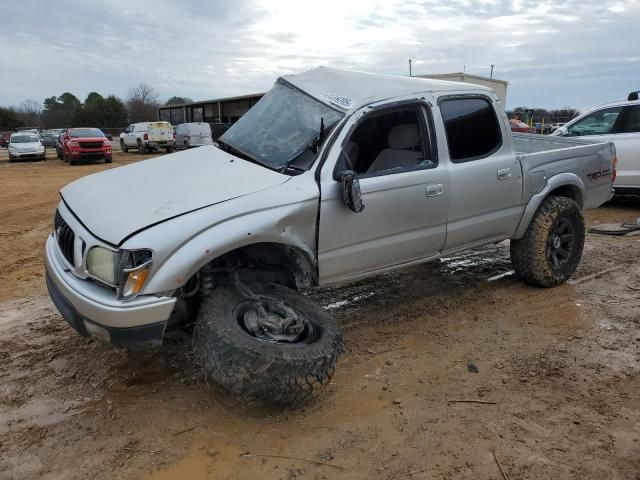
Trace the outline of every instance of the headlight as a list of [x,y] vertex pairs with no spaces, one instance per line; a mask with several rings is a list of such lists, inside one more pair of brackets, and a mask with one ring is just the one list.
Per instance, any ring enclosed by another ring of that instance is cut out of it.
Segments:
[[119,299],[126,299],[135,297],[141,290],[150,272],[152,263],[152,252],[148,250],[121,251],[120,263],[119,268],[121,273],[120,278]]
[[86,263],[87,270],[90,274],[107,283],[110,285],[117,285],[118,275],[117,277],[118,257],[118,252],[101,247],[92,247],[88,253]]
[[10,147],[12,146],[8,147],[9,152],[15,153],[18,150],[14,147]]
[[152,250],[125,250],[115,251],[102,247],[92,247],[87,255],[86,267],[89,274],[106,283],[117,288],[119,299],[129,299],[135,297],[141,290],[150,272],[152,261]]
[[45,148],[44,146],[39,146],[38,149],[39,152],[44,152]]

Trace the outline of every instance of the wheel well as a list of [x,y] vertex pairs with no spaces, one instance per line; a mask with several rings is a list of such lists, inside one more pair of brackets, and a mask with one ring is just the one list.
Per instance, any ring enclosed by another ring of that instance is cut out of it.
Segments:
[[569,185],[564,185],[555,189],[548,194],[551,196],[556,196],[570,198],[575,201],[582,207],[583,203],[582,194],[579,188],[575,186]]
[[245,246],[226,253],[215,259],[204,267],[229,273],[238,272],[249,280],[255,276],[257,280],[271,280],[277,283],[283,283],[293,288],[302,289],[317,284],[317,269],[307,253],[298,248],[283,244],[262,242]]

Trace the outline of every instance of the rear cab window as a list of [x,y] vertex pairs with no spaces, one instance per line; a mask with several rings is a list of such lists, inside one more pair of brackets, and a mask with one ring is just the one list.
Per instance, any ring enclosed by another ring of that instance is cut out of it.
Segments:
[[491,155],[497,151],[502,145],[502,136],[498,118],[492,105],[487,98],[477,97],[466,97],[446,98],[440,101],[439,105],[445,128],[450,158],[453,163],[459,163],[481,159]]

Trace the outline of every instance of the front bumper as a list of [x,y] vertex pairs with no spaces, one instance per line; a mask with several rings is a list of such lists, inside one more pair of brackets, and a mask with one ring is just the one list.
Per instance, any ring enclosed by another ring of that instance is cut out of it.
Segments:
[[73,275],[60,257],[59,248],[53,235],[47,238],[45,255],[46,283],[52,300],[63,317],[79,334],[109,341],[115,346],[152,345],[161,345],[167,321],[172,313],[176,299],[172,297],[141,296],[129,301],[118,300],[113,291],[102,287],[89,280],[80,279]]
[[44,159],[46,156],[46,151],[44,152],[23,152],[9,153],[9,158],[12,159]]
[[87,151],[79,150],[81,151],[71,152],[70,157],[74,160],[85,160],[87,161],[105,159],[112,159],[112,153],[110,149],[108,152],[104,151]]

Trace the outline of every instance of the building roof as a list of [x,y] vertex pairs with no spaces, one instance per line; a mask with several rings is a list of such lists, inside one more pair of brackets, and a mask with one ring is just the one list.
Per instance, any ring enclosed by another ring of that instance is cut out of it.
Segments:
[[178,108],[198,106],[206,104],[214,104],[220,102],[227,102],[238,101],[262,97],[265,93],[258,93],[254,94],[249,94],[237,96],[218,98],[217,99],[205,100],[179,104],[165,105],[159,107],[159,110],[174,108]]
[[351,111],[372,103],[392,98],[424,93],[466,91],[472,90],[487,93],[494,93],[487,87],[466,83],[412,77],[384,75],[322,67],[314,69],[297,75],[288,75],[281,78],[322,102],[345,111]]
[[454,72],[456,73],[437,74],[419,75],[419,77],[424,78],[434,79],[451,78],[467,78],[486,81],[489,82],[502,83],[500,84],[508,85],[507,81],[494,78],[491,78],[477,75],[469,74],[465,72]]

